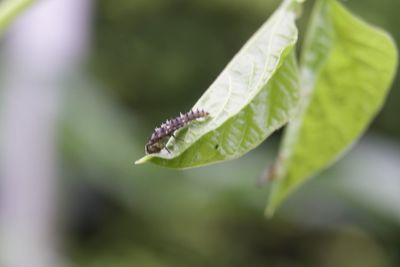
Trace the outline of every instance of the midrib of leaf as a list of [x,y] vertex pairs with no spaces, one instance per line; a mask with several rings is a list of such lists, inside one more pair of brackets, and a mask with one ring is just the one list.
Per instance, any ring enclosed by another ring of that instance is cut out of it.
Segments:
[[[328,0],[321,0],[315,2],[309,25],[300,56],[300,78],[301,88],[300,92],[301,96],[301,100],[297,108],[297,114],[296,119],[290,121],[290,122],[286,127],[284,136],[279,153],[278,160],[275,164],[273,176],[278,177],[284,174],[286,166],[282,163],[287,159],[290,158],[293,152],[292,146],[295,144],[299,137],[298,133],[305,118],[304,115],[315,92],[315,82],[321,74],[321,70],[324,64],[331,55],[331,49],[333,46],[334,34],[332,30],[331,21],[328,15],[329,10]],[[319,47],[316,47],[313,38],[318,30],[323,35],[326,41],[327,39],[326,46],[323,46],[323,51],[319,51]],[[314,59],[319,58],[315,55],[318,53],[323,54],[323,58],[314,63],[314,68],[312,68],[313,63],[309,62],[311,57]],[[318,23],[323,19],[325,23]],[[269,177],[267,179],[273,179],[275,178]]]

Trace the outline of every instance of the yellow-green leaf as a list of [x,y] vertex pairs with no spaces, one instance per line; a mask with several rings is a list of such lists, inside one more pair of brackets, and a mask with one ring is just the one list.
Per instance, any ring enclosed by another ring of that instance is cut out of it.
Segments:
[[394,76],[397,64],[397,50],[391,37],[383,31],[364,22],[352,14],[335,0],[320,0],[316,4],[309,27],[302,55],[301,66],[302,100],[297,117],[290,122],[285,134],[278,158],[271,173],[272,185],[269,201],[266,212],[270,215],[288,194],[312,176],[328,166],[342,155],[360,136],[364,132],[383,104]]

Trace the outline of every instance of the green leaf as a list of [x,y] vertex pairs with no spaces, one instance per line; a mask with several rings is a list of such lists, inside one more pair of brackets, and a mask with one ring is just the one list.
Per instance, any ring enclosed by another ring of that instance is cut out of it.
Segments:
[[383,104],[394,76],[397,64],[397,53],[395,45],[390,36],[381,30],[369,25],[353,15],[337,2],[332,0],[322,0],[316,3],[303,50],[300,68],[303,98],[296,118],[289,123],[278,158],[268,178],[273,181],[266,213],[271,215],[281,201],[293,190],[312,176],[338,159],[360,136],[364,132]]
[[33,1],[34,0],[5,0],[0,2],[0,33],[1,35],[8,26],[15,18],[18,14],[27,8]]
[[193,107],[204,109],[210,113],[210,119],[194,123],[187,128],[180,131],[176,142],[172,137],[167,145],[172,154],[162,151],[162,153],[148,155],[135,163],[142,163],[149,161],[166,167],[177,168],[186,168],[204,165],[236,158],[241,156],[258,145],[277,129],[286,123],[292,115],[299,98],[299,90],[297,64],[294,54],[294,46],[297,40],[297,29],[295,25],[296,10],[298,3],[292,0],[286,0],[272,16],[252,37],[232,60],[210,87]]

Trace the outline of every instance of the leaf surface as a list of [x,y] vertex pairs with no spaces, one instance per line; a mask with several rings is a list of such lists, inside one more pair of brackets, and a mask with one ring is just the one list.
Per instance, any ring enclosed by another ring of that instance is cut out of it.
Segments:
[[297,2],[292,0],[285,0],[272,16],[250,39],[227,66],[215,81],[199,100],[193,108],[200,108],[210,112],[210,117],[206,120],[193,123],[188,127],[178,131],[176,140],[171,138],[167,145],[171,154],[162,149],[161,153],[148,155],[137,161],[136,163],[150,162],[167,167],[176,168],[187,168],[209,164],[236,158],[241,156],[258,145],[277,129],[287,123],[299,101],[299,89],[297,63],[294,54],[294,46],[297,40],[297,29],[295,25]]
[[340,157],[360,136],[364,132],[383,104],[394,76],[397,64],[397,51],[393,40],[384,32],[364,22],[350,13],[339,2],[332,0],[322,0],[317,2],[311,20],[303,49],[300,68],[302,89],[302,101],[299,106],[298,115],[288,124],[278,158],[268,178],[273,181],[267,210],[267,214],[272,214],[279,203],[293,190],[313,175],[325,168]]

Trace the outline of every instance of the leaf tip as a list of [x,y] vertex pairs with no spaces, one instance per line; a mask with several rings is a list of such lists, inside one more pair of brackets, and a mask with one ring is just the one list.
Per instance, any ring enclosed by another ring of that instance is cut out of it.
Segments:
[[151,156],[147,155],[139,159],[134,162],[135,165],[143,164],[150,160],[151,158]]

